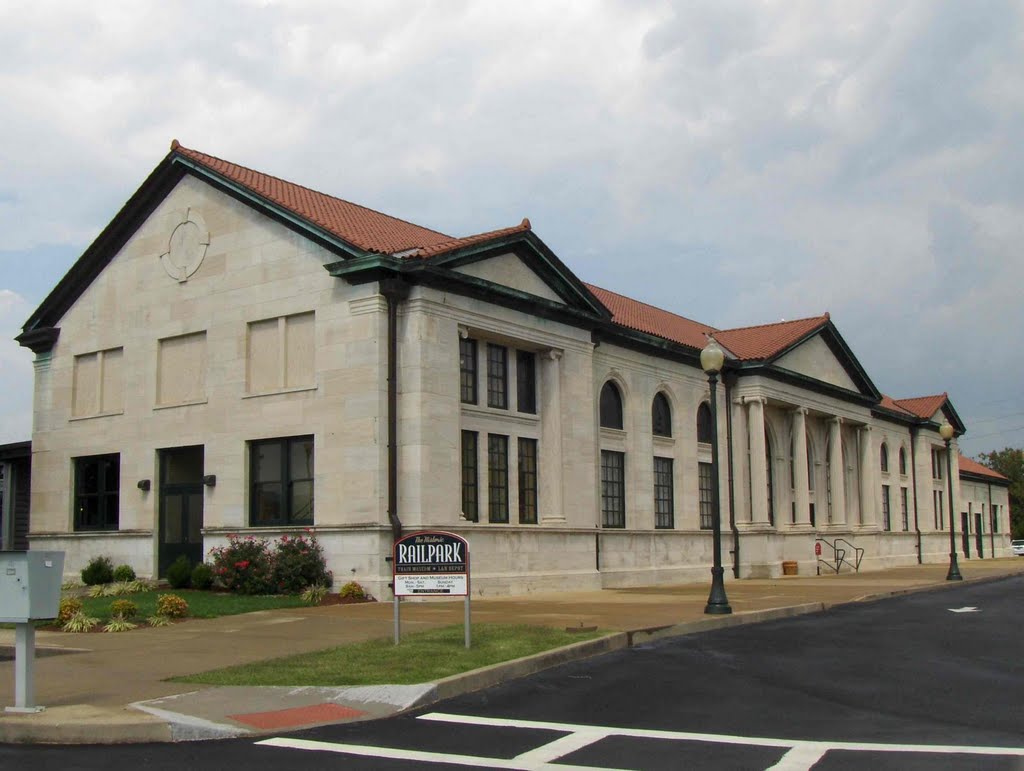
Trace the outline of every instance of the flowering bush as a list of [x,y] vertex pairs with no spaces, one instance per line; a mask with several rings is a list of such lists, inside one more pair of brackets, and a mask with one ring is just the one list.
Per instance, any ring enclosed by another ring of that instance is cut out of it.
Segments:
[[323,550],[314,533],[308,529],[306,534],[293,537],[284,535],[275,543],[273,557],[273,580],[276,591],[280,593],[299,593],[311,586],[318,585],[330,586],[333,580],[331,572],[327,570]]
[[170,594],[160,594],[157,599],[157,614],[167,618],[180,618],[188,615],[188,605],[186,601],[178,595]]
[[243,537],[233,534],[228,536],[228,545],[211,549],[210,556],[217,581],[227,590],[243,594],[264,594],[273,593],[275,588],[273,558],[266,540],[249,536]]
[[135,603],[129,600],[120,599],[114,601],[111,605],[111,615],[115,617],[120,617],[125,619],[129,619],[137,615],[138,609]]
[[83,608],[83,604],[80,599],[72,597],[65,597],[60,600],[58,613],[57,622],[62,625],[66,623],[75,615],[82,612]]

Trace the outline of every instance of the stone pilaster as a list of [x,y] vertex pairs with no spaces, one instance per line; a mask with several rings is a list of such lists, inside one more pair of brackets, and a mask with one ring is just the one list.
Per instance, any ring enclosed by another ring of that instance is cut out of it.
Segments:
[[875,502],[880,490],[880,484],[876,479],[877,465],[871,426],[861,426],[859,430],[859,452],[860,513],[860,524],[866,527],[874,526],[877,522],[877,518]]
[[752,398],[747,400],[748,413],[749,456],[751,488],[751,504],[752,522],[756,525],[769,525],[767,491],[767,471],[764,414],[764,398]]
[[845,496],[845,467],[842,449],[841,429],[842,417],[833,417],[829,423],[829,444],[830,462],[828,471],[831,494],[831,510],[829,514],[829,525],[846,525]]
[[561,394],[562,390],[562,351],[553,349],[539,354],[541,394],[541,435],[538,476],[540,484],[540,518],[542,523],[555,524],[564,524],[566,519],[563,507],[562,418]]
[[799,526],[810,526],[810,508],[807,451],[806,420],[807,409],[801,407],[793,410],[792,423],[793,438],[794,492],[794,497],[796,508],[796,517],[795,524]]

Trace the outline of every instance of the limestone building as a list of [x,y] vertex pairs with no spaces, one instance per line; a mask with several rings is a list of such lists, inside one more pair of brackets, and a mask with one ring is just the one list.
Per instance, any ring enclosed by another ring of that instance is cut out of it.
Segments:
[[[946,395],[894,401],[880,393],[828,316],[722,331],[583,282],[533,232],[529,223],[457,239],[176,144],[30,318],[18,340],[36,353],[31,546],[66,550],[69,574],[100,553],[133,565],[139,574],[160,574],[179,553],[197,561],[233,533],[279,534],[314,526],[338,581],[358,580],[377,596],[388,597],[390,543],[400,529],[443,528],[466,536],[472,548],[474,592],[486,594],[706,579],[711,561],[711,430],[708,383],[698,356],[712,334],[727,354],[718,403],[725,562],[740,576],[777,575],[784,560],[796,560],[802,572],[816,570],[815,541],[830,549],[840,538],[862,550],[865,567],[947,560],[949,504],[941,420],[966,430]],[[958,457],[953,457],[954,500],[963,502],[969,540],[985,535],[985,557],[1008,554],[1007,488],[989,476],[991,499],[960,482]]]

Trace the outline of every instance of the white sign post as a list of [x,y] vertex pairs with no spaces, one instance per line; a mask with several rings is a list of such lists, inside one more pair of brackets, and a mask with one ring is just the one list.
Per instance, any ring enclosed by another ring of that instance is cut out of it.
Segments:
[[441,531],[421,531],[404,536],[394,543],[393,557],[394,619],[394,644],[400,643],[400,602],[402,597],[411,596],[464,596],[464,632],[466,649],[471,646],[469,558],[468,542],[458,535]]

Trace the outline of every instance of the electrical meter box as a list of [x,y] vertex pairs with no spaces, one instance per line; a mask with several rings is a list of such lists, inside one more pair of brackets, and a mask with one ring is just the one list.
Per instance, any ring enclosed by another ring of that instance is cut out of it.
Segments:
[[0,551],[0,622],[13,623],[22,623],[38,619],[53,619],[58,615],[65,553],[60,551]]

